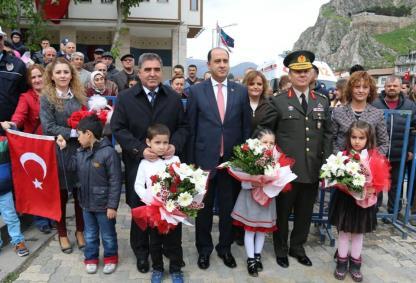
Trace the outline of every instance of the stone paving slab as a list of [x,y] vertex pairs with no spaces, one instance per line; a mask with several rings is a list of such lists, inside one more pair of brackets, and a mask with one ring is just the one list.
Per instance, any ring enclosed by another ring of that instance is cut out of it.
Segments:
[[[196,266],[197,254],[194,244],[194,227],[183,226],[183,239],[184,259],[186,266],[183,270],[187,282],[194,283],[224,283],[263,282],[267,283],[282,282],[339,282],[332,276],[335,264],[332,258],[336,247],[330,247],[327,242],[322,244],[316,227],[312,226],[309,240],[305,248],[313,263],[313,267],[305,267],[296,262],[293,258],[289,258],[290,266],[287,270],[276,265],[271,236],[267,237],[262,257],[263,257],[264,270],[258,278],[249,277],[246,270],[246,255],[243,247],[233,245],[232,250],[237,262],[237,269],[228,269],[214,252],[211,256],[211,267],[207,270],[201,270]],[[102,273],[102,262],[98,273],[93,275],[86,274],[84,270],[82,252],[75,248],[71,255],[64,254],[60,251],[56,236],[33,260],[30,266],[22,272],[15,282],[23,283],[30,282],[95,282],[99,283],[112,282],[150,282],[150,272],[146,274],[139,273],[136,268],[134,255],[129,246],[130,212],[128,206],[124,204],[124,195],[117,219],[117,230],[118,234],[120,262],[117,270],[114,274],[106,275]],[[416,237],[413,233],[406,239],[402,239],[400,234],[389,225],[380,222],[377,232],[366,236],[364,242],[362,271],[366,282],[414,282],[416,277]],[[74,241],[73,233],[75,228],[73,218],[69,218],[69,231],[70,239]],[[214,223],[213,240],[218,239],[218,229]],[[165,274],[164,281],[170,282],[169,274]],[[353,282],[349,276],[344,282]],[[168,268],[168,261],[165,257],[165,267]]]

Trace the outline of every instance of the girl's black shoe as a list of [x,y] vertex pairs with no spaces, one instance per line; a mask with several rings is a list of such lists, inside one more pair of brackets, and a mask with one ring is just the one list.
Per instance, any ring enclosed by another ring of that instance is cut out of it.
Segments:
[[354,282],[362,282],[363,280],[363,276],[360,270],[361,268],[361,261],[362,263],[361,257],[358,259],[354,259],[354,258],[350,256],[349,263],[349,271]]
[[249,275],[254,277],[258,277],[257,264],[257,263],[255,258],[248,258],[247,261],[247,268]]
[[256,262],[257,271],[263,271],[263,266],[261,260],[261,254],[254,254]]
[[334,272],[334,277],[339,280],[344,280],[348,271],[348,257],[342,258],[338,256],[337,257],[337,261],[336,268]]

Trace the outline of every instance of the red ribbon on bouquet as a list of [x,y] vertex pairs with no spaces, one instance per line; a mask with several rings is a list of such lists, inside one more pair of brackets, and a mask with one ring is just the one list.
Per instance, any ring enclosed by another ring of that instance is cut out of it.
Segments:
[[168,212],[164,207],[162,202],[158,200],[154,199],[152,203],[148,205],[137,207],[132,209],[132,216],[135,222],[141,230],[145,230],[149,227],[153,228],[157,228],[160,234],[166,234],[177,226],[177,224],[173,224],[168,222],[164,219],[162,219],[161,210],[168,215],[174,215],[184,217],[187,215],[177,210],[172,211],[174,212]]

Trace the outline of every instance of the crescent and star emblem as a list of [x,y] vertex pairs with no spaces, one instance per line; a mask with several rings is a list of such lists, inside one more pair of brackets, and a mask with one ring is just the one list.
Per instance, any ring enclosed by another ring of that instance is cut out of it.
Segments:
[[36,177],[32,182],[37,190],[38,189],[42,190],[42,183],[41,181],[46,177],[47,171],[47,167],[45,161],[38,155],[32,152],[28,152],[23,154],[22,154],[19,160],[23,168],[28,176],[30,176],[28,172],[25,167],[25,163],[30,160],[34,161],[40,165],[43,171],[43,176],[42,180],[38,180]]

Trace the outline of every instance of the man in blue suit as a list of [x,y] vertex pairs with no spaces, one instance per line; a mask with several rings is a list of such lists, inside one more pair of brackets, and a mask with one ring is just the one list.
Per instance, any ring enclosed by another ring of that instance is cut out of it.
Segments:
[[214,48],[208,52],[208,66],[212,74],[212,78],[190,87],[187,108],[187,117],[190,127],[190,139],[188,147],[188,157],[190,162],[195,164],[205,170],[211,171],[207,194],[204,201],[205,205],[196,218],[196,246],[199,254],[198,265],[201,269],[207,269],[209,265],[209,257],[214,249],[211,234],[213,213],[211,213],[216,192],[219,203],[219,243],[215,247],[219,257],[223,259],[225,265],[231,268],[236,267],[236,263],[230,249],[233,239],[231,214],[240,185],[224,170],[215,170],[218,165],[228,160],[232,155],[233,147],[244,142],[250,136],[250,109],[248,96],[246,88],[236,83],[227,80],[229,69],[229,53],[223,48]]

